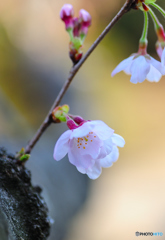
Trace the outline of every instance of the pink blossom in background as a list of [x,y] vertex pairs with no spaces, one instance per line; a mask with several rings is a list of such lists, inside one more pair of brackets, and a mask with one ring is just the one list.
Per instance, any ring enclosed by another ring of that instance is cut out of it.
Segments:
[[123,147],[125,143],[124,139],[120,136],[114,133],[114,131],[103,122],[98,120],[94,121],[86,121],[82,123],[76,128],[72,125],[73,129],[65,131],[58,140],[55,146],[54,151],[54,159],[57,161],[61,160],[68,153],[68,157],[71,164],[75,165],[78,171],[84,174],[87,174],[89,178],[94,179],[98,178],[101,175],[102,167],[106,168],[112,166],[113,162],[117,160],[119,156],[119,152],[117,146]]

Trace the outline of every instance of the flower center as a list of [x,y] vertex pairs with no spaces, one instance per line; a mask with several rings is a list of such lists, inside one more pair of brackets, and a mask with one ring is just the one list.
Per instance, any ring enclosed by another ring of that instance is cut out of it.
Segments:
[[87,149],[85,148],[94,142],[94,141],[97,137],[93,132],[89,132],[89,134],[81,138],[78,138],[76,139],[77,143],[77,148],[80,149]]

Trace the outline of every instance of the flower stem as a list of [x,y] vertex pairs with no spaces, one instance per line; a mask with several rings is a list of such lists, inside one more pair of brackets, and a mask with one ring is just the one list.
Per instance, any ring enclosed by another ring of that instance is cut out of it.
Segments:
[[148,14],[145,10],[143,13],[144,13],[144,24],[142,36],[141,36],[140,40],[141,44],[143,41],[145,43],[147,40],[148,26]]
[[150,3],[150,5],[152,5],[154,7],[165,17],[165,11],[158,5],[154,3]]
[[70,41],[73,42],[74,41],[73,30],[74,29],[69,28],[67,31],[70,37]]
[[106,35],[110,30],[119,20],[119,19],[133,7],[136,1],[134,0],[126,0],[125,4],[123,6],[120,10],[115,16],[112,20],[103,31],[88,50],[84,56],[77,64],[72,67],[69,73],[69,75],[66,81],[60,91],[51,108],[48,114],[43,122],[39,128],[36,133],[26,146],[25,151],[26,154],[31,152],[31,151],[37,142],[40,138],[43,133],[52,122],[52,112],[54,109],[54,108],[58,106],[67,90],[69,87],[74,77],[83,64],[86,60],[99,44]]
[[161,25],[158,19],[154,13],[151,9],[152,8],[147,7],[149,8],[149,12],[151,16],[154,23],[155,29],[155,30],[159,29],[160,25]]

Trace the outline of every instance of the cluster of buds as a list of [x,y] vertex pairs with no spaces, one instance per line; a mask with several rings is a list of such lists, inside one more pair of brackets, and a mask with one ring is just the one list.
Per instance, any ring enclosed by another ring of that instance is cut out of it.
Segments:
[[70,37],[69,52],[70,57],[74,65],[75,64],[81,59],[81,58],[83,54],[82,51],[83,44],[86,36],[88,32],[88,28],[90,27],[91,23],[91,17],[89,13],[86,10],[82,9],[79,12],[79,17],[77,18],[74,17],[74,10],[72,5],[70,4],[65,4],[62,8],[60,12],[60,17],[63,22],[64,20],[66,30],[68,33]]
[[[134,8],[142,10],[144,14],[144,26],[142,36],[140,39],[139,44],[139,48],[138,52],[133,54],[128,58],[124,60],[116,67],[112,73],[112,77],[113,76],[117,73],[123,70],[126,73],[131,75],[131,77],[130,81],[133,83],[143,82],[146,79],[151,82],[158,82],[163,74],[164,76],[165,74],[165,33],[163,27],[152,10],[149,5],[153,6],[154,7],[161,12],[164,17],[165,17],[165,12],[161,7],[156,4],[155,3],[156,0],[136,0],[135,3]],[[148,26],[148,13],[150,14],[153,20],[155,28],[156,36],[157,34],[158,39],[156,43],[156,50],[160,59],[160,61],[158,61],[151,57],[147,52],[147,46],[148,42],[147,38]]]

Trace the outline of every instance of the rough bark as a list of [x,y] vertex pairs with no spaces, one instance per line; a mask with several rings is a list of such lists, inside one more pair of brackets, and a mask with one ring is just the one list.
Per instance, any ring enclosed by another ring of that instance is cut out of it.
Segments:
[[45,240],[49,236],[50,224],[48,214],[48,210],[46,205],[43,199],[40,194],[42,188],[38,187],[33,187],[31,183],[31,176],[30,172],[22,165],[17,162],[13,155],[9,154],[2,148],[0,148],[0,239],[3,240],[9,239],[12,240]]

